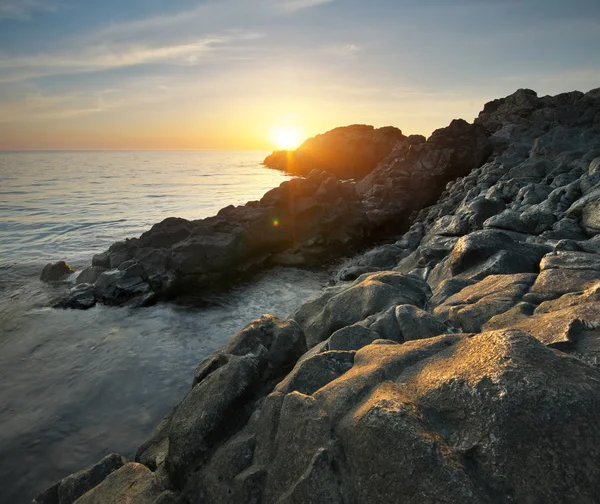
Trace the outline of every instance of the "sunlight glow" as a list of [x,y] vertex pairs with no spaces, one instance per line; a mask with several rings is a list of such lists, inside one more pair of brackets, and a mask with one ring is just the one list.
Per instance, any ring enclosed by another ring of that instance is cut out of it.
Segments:
[[270,139],[278,149],[287,150],[292,150],[297,148],[303,140],[303,136],[299,129],[293,126],[276,126],[271,131]]

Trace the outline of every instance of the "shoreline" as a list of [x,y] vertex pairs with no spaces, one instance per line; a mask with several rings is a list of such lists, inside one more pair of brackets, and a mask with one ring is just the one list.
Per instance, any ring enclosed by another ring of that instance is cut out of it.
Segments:
[[[528,89],[486,104],[474,126],[460,120],[434,133],[426,143],[399,145],[374,171],[352,187],[360,210],[359,229],[388,231],[413,215],[410,229],[397,240],[369,250],[345,268],[346,282],[331,286],[319,297],[302,305],[286,320],[266,315],[250,324],[196,368],[193,387],[140,447],[133,463],[114,455],[55,484],[36,499],[37,504],[115,502],[124,497],[154,503],[321,502],[488,502],[502,495],[514,500],[593,501],[600,485],[596,468],[600,454],[590,448],[600,433],[596,420],[600,412],[600,332],[597,328],[600,276],[600,226],[596,215],[600,198],[600,89],[540,98]],[[341,190],[339,182],[321,178],[312,190]],[[293,253],[309,253],[309,239]],[[223,212],[236,218],[244,209]],[[140,239],[151,240],[162,235],[150,233]],[[269,197],[282,199],[281,188]],[[107,255],[124,253],[118,246]]]

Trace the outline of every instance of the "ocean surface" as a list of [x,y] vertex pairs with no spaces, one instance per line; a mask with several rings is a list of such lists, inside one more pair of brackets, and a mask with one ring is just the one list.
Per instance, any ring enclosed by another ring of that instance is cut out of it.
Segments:
[[35,495],[59,479],[99,460],[108,453],[117,452],[132,458],[137,447],[190,387],[195,366],[253,319],[265,313],[286,317],[302,302],[317,295],[329,273],[283,268],[272,270],[217,298],[210,307],[192,309],[166,304],[141,309],[97,307],[87,311],[57,310],[48,307],[66,286],[48,286],[38,280],[44,264],[62,259],[80,270],[90,263],[92,255],[108,248],[115,241],[139,235],[155,223],[172,216],[196,219],[214,215],[221,207],[257,199],[289,177],[260,166],[266,152],[243,151],[125,152],[0,152],[0,503],[28,503]]

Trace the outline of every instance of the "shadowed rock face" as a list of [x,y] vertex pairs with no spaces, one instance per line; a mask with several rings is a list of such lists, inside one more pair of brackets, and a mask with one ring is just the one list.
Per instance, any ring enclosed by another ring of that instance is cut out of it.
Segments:
[[307,175],[314,169],[327,171],[342,179],[360,179],[369,173],[390,153],[397,143],[401,141],[415,143],[426,140],[421,136],[405,137],[399,129],[392,127],[375,128],[367,125],[353,125],[336,128],[307,140],[295,151],[275,151],[264,160],[263,164],[268,167],[280,170],[293,175]]
[[[413,179],[399,173],[409,167],[419,179],[425,159],[439,159],[441,175],[469,164],[492,147],[492,159],[449,183],[435,205],[412,214],[412,228],[399,239],[358,256],[341,270],[338,282],[284,320],[266,316],[250,324],[197,368],[192,388],[138,451],[135,464],[113,457],[114,467],[104,461],[53,486],[37,498],[38,504],[62,504],[60,489],[86,492],[76,502],[116,502],[127,497],[128,502],[196,504],[401,503],[596,503],[600,492],[600,422],[600,237],[594,207],[600,184],[600,91],[539,98],[531,91],[523,90],[486,105],[476,127],[460,122],[419,147],[421,154],[412,159],[414,149],[398,144],[398,159],[384,163],[355,187],[368,230],[391,220],[404,205],[393,200],[405,187],[384,180]],[[135,264],[128,248],[119,244],[101,259],[96,266],[129,272],[121,278],[134,284]],[[139,238],[175,249],[194,223],[163,224],[173,232]],[[451,150],[452,134],[479,148]],[[280,193],[274,190],[266,200],[274,204]],[[381,212],[372,212],[379,196]]]

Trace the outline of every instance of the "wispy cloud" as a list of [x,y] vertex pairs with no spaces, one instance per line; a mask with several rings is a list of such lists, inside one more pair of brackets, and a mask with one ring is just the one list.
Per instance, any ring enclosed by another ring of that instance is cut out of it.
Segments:
[[0,19],[12,19],[25,21],[30,20],[33,12],[38,11],[52,11],[56,9],[57,5],[56,1],[52,0],[0,0]]
[[322,53],[343,58],[354,58],[362,51],[362,47],[358,45],[349,43],[351,44],[339,44],[327,46],[322,49]]
[[216,35],[210,35],[187,42],[164,45],[122,44],[113,44],[91,47],[87,46],[79,50],[62,51],[14,57],[0,57],[0,82],[12,82],[53,75],[65,75],[122,68],[157,63],[176,65],[194,65],[213,52],[229,43],[250,40],[260,37],[259,33],[247,33],[239,31]]
[[320,5],[332,2],[336,0],[280,0],[274,3],[279,10],[286,12],[294,12],[305,9],[320,6]]

